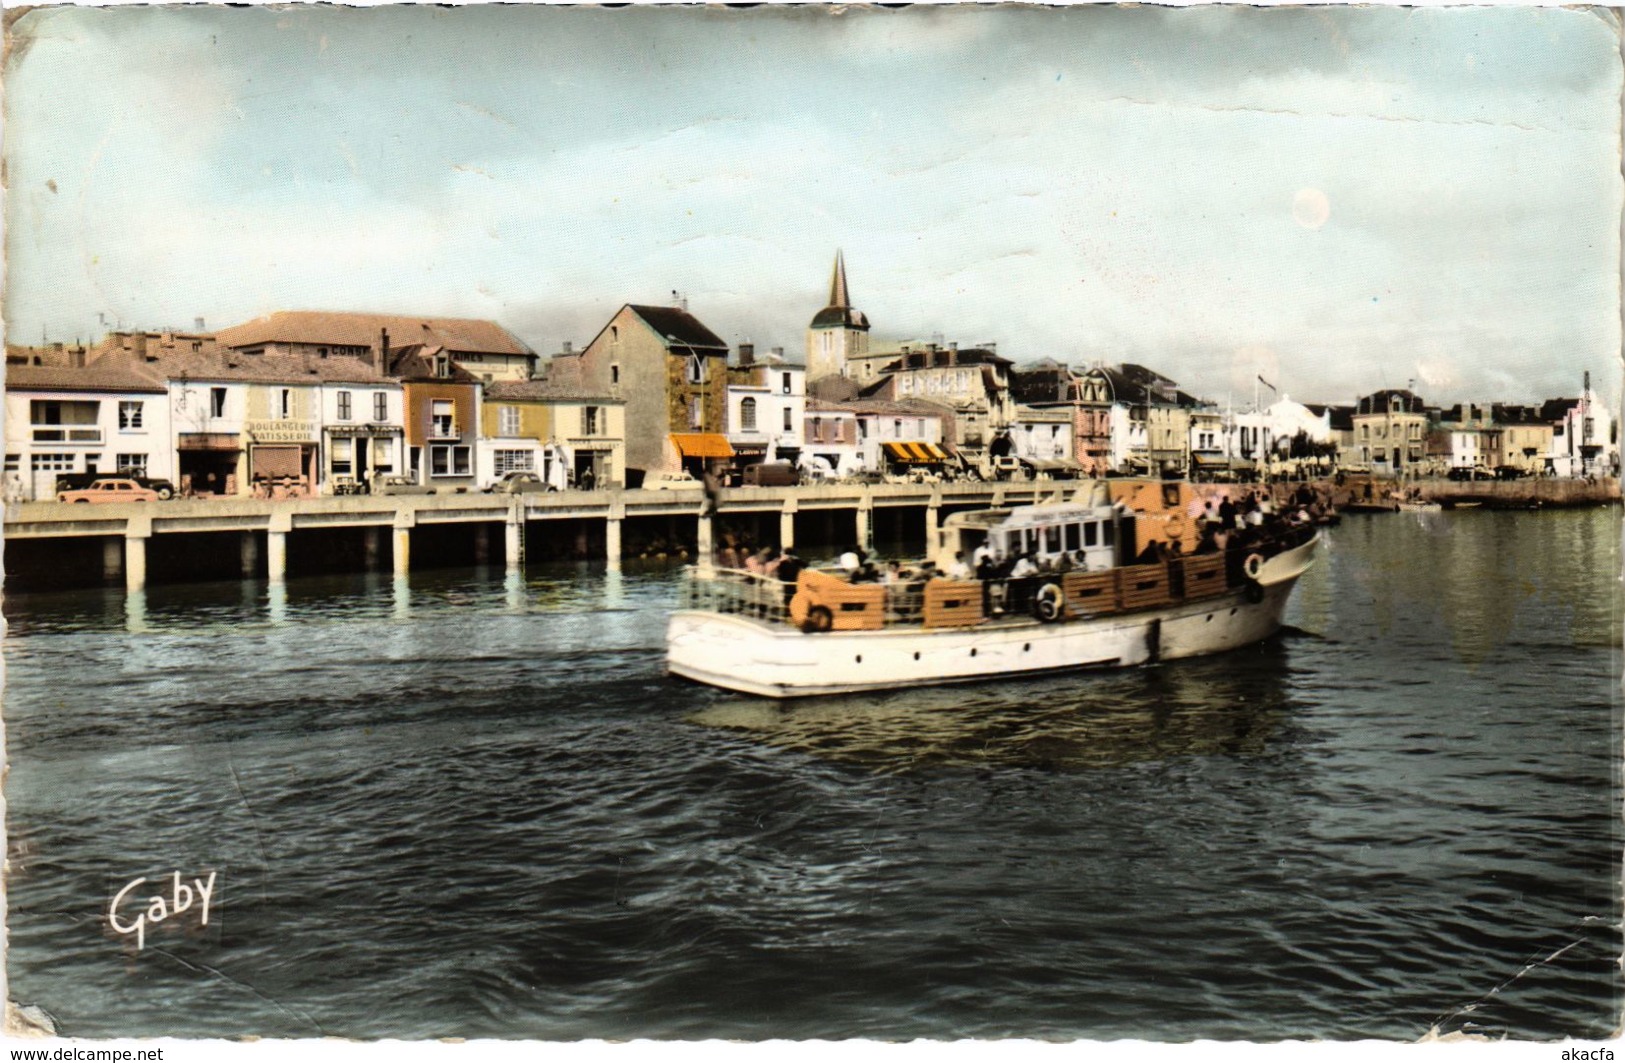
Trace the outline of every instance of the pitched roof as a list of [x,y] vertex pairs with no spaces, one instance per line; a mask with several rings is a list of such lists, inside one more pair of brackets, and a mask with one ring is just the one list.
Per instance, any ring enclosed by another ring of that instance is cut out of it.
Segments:
[[217,332],[221,345],[238,348],[273,342],[371,347],[379,342],[381,330],[388,330],[391,347],[423,344],[441,346],[454,353],[531,355],[531,349],[496,322],[485,320],[328,311],[280,311]]
[[625,400],[594,393],[571,382],[544,379],[520,381],[496,381],[486,385],[484,391],[487,401],[524,401],[587,400],[609,404],[621,403]]
[[8,390],[124,392],[163,393],[166,389],[163,376],[150,365],[119,354],[108,354],[82,367],[59,365],[15,365],[6,367],[5,384]]
[[686,310],[674,307],[662,307],[627,304],[650,328],[662,337],[668,347],[684,347],[699,353],[708,353],[714,349],[725,356],[729,350],[729,345]]
[[1398,397],[1405,412],[1416,413],[1424,413],[1425,403],[1421,398],[1408,390],[1400,389],[1384,389],[1359,399],[1357,414],[1387,413],[1390,400]]
[[870,328],[869,322],[863,313],[852,308],[849,297],[842,253],[838,250],[832,275],[829,304],[817,313],[808,328],[842,327],[865,331]]
[[207,347],[198,352],[177,350],[162,353],[147,364],[165,379],[174,380],[184,377],[188,379],[296,384],[345,383],[389,383],[370,360],[346,356],[312,357],[292,355],[247,355],[235,350]]
[[[403,381],[467,384],[480,382],[480,378],[449,359],[449,353],[444,346],[416,344],[396,349],[392,342],[391,349],[390,376]],[[434,359],[439,354],[448,354],[448,370],[447,375],[437,374]]]

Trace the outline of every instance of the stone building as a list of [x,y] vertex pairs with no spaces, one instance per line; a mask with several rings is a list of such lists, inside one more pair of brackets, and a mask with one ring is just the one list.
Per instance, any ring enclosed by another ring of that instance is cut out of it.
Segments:
[[531,379],[538,359],[530,348],[496,322],[486,320],[325,311],[280,311],[217,332],[219,345],[250,355],[297,355],[324,358],[342,356],[365,357],[380,346],[442,348],[451,361],[482,382]]
[[548,378],[558,386],[579,388],[585,394],[602,395],[625,402],[627,484],[640,486],[645,472],[675,471],[685,465],[732,458],[725,434],[728,391],[727,344],[683,307],[625,304],[582,351],[557,354],[551,361]]
[[808,327],[806,339],[807,345],[806,370],[808,380],[818,380],[824,377],[849,375],[849,362],[867,354],[870,325],[865,315],[851,306],[842,254],[838,251],[832,273],[829,304],[815,315]]

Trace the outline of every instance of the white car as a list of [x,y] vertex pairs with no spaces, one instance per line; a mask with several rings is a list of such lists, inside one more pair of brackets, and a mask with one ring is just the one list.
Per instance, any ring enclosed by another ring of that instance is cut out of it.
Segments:
[[651,472],[646,474],[643,483],[643,490],[703,490],[703,485],[685,470],[680,472]]

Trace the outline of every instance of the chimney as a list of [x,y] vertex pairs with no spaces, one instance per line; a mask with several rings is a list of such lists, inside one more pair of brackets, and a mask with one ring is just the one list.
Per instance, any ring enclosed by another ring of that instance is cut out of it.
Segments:
[[132,338],[134,352],[144,360],[147,352],[148,336],[144,331],[135,333]]
[[562,353],[567,354],[567,355],[573,353],[572,341],[564,340],[562,346]]
[[742,367],[747,367],[754,364],[754,344],[750,342],[741,342],[738,347],[738,364]]
[[83,348],[79,348],[70,353],[70,367],[77,369],[84,369],[86,362],[85,357],[86,353]]
[[194,328],[196,332],[202,333],[206,330],[205,322],[205,318],[201,317],[196,317],[194,320]]
[[1589,395],[1591,389],[1589,369],[1583,373],[1583,395]]
[[386,329],[381,329],[377,353],[377,370],[380,375],[388,374],[389,366],[389,335]]
[[782,361],[784,354],[784,348],[781,346],[771,348],[771,354]]
[[64,350],[64,343],[60,342],[54,342],[51,346],[54,351],[60,352]]

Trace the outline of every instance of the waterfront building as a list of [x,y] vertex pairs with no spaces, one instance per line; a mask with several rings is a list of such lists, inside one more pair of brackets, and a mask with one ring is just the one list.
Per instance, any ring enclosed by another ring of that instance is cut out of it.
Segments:
[[1552,424],[1542,418],[1540,408],[1519,405],[1493,404],[1491,408],[1495,427],[1493,467],[1515,469],[1524,474],[1531,475],[1545,472],[1554,437]]
[[5,496],[6,501],[54,500],[57,476],[69,473],[126,473],[174,481],[174,453],[164,379],[145,359],[117,348],[98,350],[93,361],[85,348],[70,351],[54,350],[8,355],[5,391]]
[[1551,474],[1562,477],[1601,476],[1618,476],[1620,469],[1617,425],[1606,403],[1598,402],[1587,371],[1579,397],[1547,400],[1540,408],[1540,418],[1552,428],[1546,464]]
[[1041,407],[1018,404],[1007,434],[1010,441],[1012,454],[1041,473],[1075,472],[1079,467],[1074,457],[1073,414],[1070,406],[1054,405]]
[[874,471],[903,470],[920,465],[945,463],[950,457],[942,447],[945,421],[951,423],[952,413],[938,405],[921,401],[896,402],[874,399],[860,399],[838,405],[854,415],[858,446],[863,468]]
[[1086,371],[1079,387],[1080,400],[1097,413],[1088,423],[1089,435],[1080,435],[1080,462],[1090,468],[1097,466],[1103,451],[1111,472],[1148,474],[1170,468],[1183,472],[1190,467],[1191,411],[1205,404],[1177,388],[1176,382],[1143,366],[1127,363],[1117,366],[1096,365]]
[[864,362],[864,376],[875,378],[862,386],[860,398],[898,402],[921,401],[933,403],[951,412],[951,420],[944,422],[944,442],[952,446],[963,463],[984,471],[988,469],[989,446],[995,438],[1006,433],[1014,417],[1015,404],[1010,392],[1010,360],[998,355],[995,344],[963,349],[956,343],[941,345],[934,342],[923,346],[905,345],[894,351],[872,352]]
[[726,431],[728,442],[741,465],[763,462],[797,462],[803,449],[802,433],[806,410],[806,370],[785,360],[782,348],[775,348],[764,357],[758,358],[753,343],[739,344],[737,354],[738,364],[728,368]]
[[852,361],[868,354],[870,324],[864,314],[852,307],[848,290],[843,255],[838,250],[833,268],[828,305],[815,315],[808,326],[806,337],[806,368],[809,379],[815,380],[828,376],[849,376]]
[[1190,409],[1190,472],[1193,476],[1205,472],[1228,472],[1230,463],[1225,448],[1225,430],[1223,416],[1215,405],[1205,403]]
[[583,392],[551,381],[500,381],[484,386],[477,460],[482,488],[492,486],[510,472],[531,472],[557,490],[572,486],[619,487],[625,484],[625,405],[622,400]]
[[[1028,366],[1013,368],[1010,375],[1012,396],[1015,401],[1035,410],[1047,411],[1064,410],[1070,423],[1069,456],[1083,476],[1098,476],[1118,467],[1112,455],[1112,414],[1111,385],[1104,377],[1084,375],[1049,358]],[[1124,452],[1120,457],[1126,461],[1126,434],[1128,430],[1126,410],[1121,411],[1119,435],[1123,438]]]
[[442,349],[450,360],[482,382],[528,379],[535,375],[537,356],[529,347],[496,322],[486,320],[325,311],[279,311],[217,332],[219,345],[250,355],[297,355],[319,359],[341,356],[365,358],[382,348],[433,347]]
[[401,382],[403,391],[404,441],[407,449],[406,476],[415,484],[434,487],[438,492],[477,489],[480,482],[475,445],[478,435],[483,381],[457,364],[443,347],[414,344],[399,348],[386,343],[391,376]]
[[1379,474],[1396,475],[1415,469],[1423,460],[1428,418],[1424,401],[1408,390],[1384,389],[1359,399],[1352,421],[1355,435],[1354,453],[1357,463]]
[[804,422],[804,440],[803,465],[809,465],[827,474],[845,476],[868,470],[863,449],[859,444],[856,413],[844,405],[815,398],[807,398]]
[[322,448],[322,481],[320,487],[326,494],[365,489],[387,477],[398,476],[405,467],[405,401],[403,385],[379,373],[375,363],[360,358],[336,359],[318,389]]
[[548,378],[560,387],[580,388],[582,394],[610,396],[625,402],[627,483],[640,486],[645,473],[657,471],[703,472],[710,463],[729,460],[734,454],[726,439],[727,369],[728,345],[684,307],[625,304],[582,351],[560,353],[551,360]]

